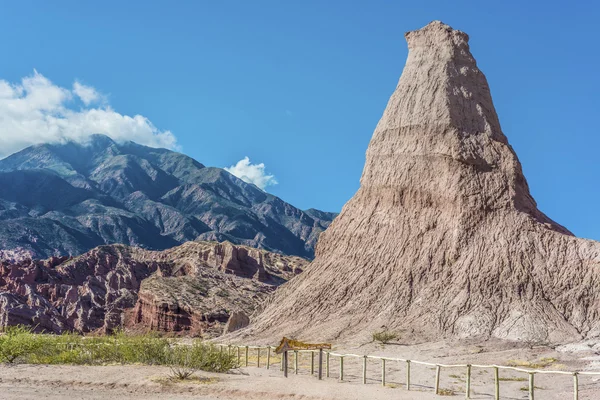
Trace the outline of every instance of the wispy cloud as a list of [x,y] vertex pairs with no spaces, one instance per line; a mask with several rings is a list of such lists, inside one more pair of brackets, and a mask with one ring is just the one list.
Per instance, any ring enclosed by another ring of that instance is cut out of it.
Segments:
[[105,97],[94,88],[75,81],[71,90],[54,84],[46,77],[34,70],[33,74],[24,78],[18,83],[12,83],[0,79],[0,158],[11,154],[33,144],[72,141],[84,141],[92,134],[105,134],[118,141],[130,140],[153,147],[178,148],[175,136],[168,130],[160,130],[147,118],[141,115],[130,116],[121,114],[112,109],[105,101]]
[[248,183],[252,183],[264,191],[267,187],[278,183],[274,175],[270,175],[265,172],[265,167],[264,163],[254,164],[251,163],[249,157],[246,156],[241,160],[236,163],[236,164],[224,169],[230,173]]
[[80,98],[83,103],[87,106],[93,103],[97,102],[103,98],[97,90],[93,87],[82,84],[78,81],[75,81],[73,85],[73,92]]

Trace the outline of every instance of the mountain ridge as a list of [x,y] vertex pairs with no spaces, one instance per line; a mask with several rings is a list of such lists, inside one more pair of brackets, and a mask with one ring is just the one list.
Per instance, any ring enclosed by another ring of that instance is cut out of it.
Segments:
[[190,240],[227,240],[234,243],[312,259],[317,237],[329,224],[336,214],[313,210],[303,211],[220,168],[208,167],[186,155],[165,149],[152,148],[132,142],[117,143],[105,135],[95,134],[83,143],[72,142],[34,145],[0,160],[0,249],[30,253],[32,258],[80,254],[99,245],[119,243],[157,250],[167,249]]

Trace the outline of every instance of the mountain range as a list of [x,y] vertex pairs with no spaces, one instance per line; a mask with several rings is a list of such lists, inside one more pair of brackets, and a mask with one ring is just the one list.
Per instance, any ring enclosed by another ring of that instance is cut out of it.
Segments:
[[312,209],[301,210],[220,168],[208,167],[183,154],[165,149],[152,148],[131,142],[118,143],[104,135],[93,135],[85,143],[71,142],[31,146],[0,161],[0,256],[16,258],[23,257],[45,258],[52,256],[81,254],[99,245],[118,243],[156,250],[167,249],[190,240],[224,241],[312,259],[319,234],[327,228],[337,214]]

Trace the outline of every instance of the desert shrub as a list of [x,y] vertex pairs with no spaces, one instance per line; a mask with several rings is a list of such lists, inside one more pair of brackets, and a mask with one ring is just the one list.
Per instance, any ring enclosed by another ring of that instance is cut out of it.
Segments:
[[189,365],[194,368],[205,371],[218,372],[225,372],[238,367],[236,357],[225,352],[221,352],[216,346],[196,340],[187,350],[189,357]]
[[33,334],[29,328],[20,325],[18,326],[14,326],[6,327],[3,333],[0,337],[0,362],[11,363],[11,364],[26,358],[30,355],[39,351],[43,343],[39,339],[38,335]]
[[9,327],[0,338],[0,362],[14,363],[20,362],[39,364],[103,365],[117,363],[126,364],[163,365],[171,367],[173,376],[188,378],[197,370],[216,372],[226,372],[237,367],[236,357],[220,351],[216,346],[196,341],[191,346],[177,345],[170,340],[153,333],[142,335],[128,335],[120,331],[110,336],[92,337],[84,337],[75,334],[53,335],[34,334],[26,327]]
[[174,366],[170,366],[170,370],[169,379],[177,381],[187,380],[191,378],[192,376],[196,371],[195,369],[187,367]]
[[399,338],[399,335],[393,332],[387,331],[382,331],[378,332],[373,332],[372,337],[373,341],[378,342],[382,344],[386,344],[390,342]]

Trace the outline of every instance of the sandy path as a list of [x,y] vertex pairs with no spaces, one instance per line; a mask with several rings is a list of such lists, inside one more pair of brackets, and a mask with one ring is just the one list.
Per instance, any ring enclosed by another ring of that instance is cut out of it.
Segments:
[[14,367],[0,366],[0,399],[91,399],[95,400],[118,399],[189,399],[218,400],[237,399],[255,400],[262,399],[301,399],[306,400],[329,399],[399,399],[403,400],[416,399],[432,399],[436,397],[429,393],[406,392],[396,389],[372,385],[364,386],[352,383],[339,383],[334,379],[319,382],[316,378],[306,374],[296,375],[291,374],[287,380],[282,377],[278,369],[268,370],[248,367],[235,374],[220,374],[198,373],[204,377],[214,377],[218,381],[214,383],[182,383],[167,385],[156,382],[156,378],[167,377],[168,369],[161,367],[137,366],[105,366],[101,367],[79,366],[57,366],[19,365]]

